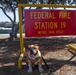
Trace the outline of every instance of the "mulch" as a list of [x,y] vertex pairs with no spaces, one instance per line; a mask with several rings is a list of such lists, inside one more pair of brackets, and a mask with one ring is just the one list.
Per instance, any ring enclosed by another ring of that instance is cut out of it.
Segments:
[[[53,37],[49,38],[25,38],[24,41],[24,46],[31,44],[38,44],[39,46],[39,48],[45,60],[49,67],[52,71],[53,73],[54,71],[55,75],[76,75],[76,52],[72,50],[68,50],[67,45],[70,44],[76,44],[76,37]],[[19,39],[18,39],[11,41],[7,40],[9,41],[6,40],[8,39],[0,39],[0,75],[51,75],[48,70],[44,63],[43,64],[44,71],[43,73],[39,73],[38,68],[37,70],[38,66],[35,66],[33,69],[33,73],[27,73],[28,68],[25,62],[25,57],[23,60],[22,67],[23,65],[22,69],[19,69],[17,63],[19,57],[20,51],[20,43]]]

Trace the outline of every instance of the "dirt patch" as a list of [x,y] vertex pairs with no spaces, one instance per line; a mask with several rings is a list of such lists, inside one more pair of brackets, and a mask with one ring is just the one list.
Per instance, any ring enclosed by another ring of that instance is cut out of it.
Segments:
[[[56,75],[76,75],[76,52],[75,52],[72,50],[68,50],[66,46],[68,44],[76,44],[76,38],[74,37],[75,38],[71,37],[56,37],[52,38],[37,38],[27,39],[29,38],[24,39],[24,44],[25,46],[29,44],[39,44],[39,48],[42,53],[43,56],[45,60],[50,68],[55,74]],[[27,72],[28,68],[26,64],[25,63],[25,57],[23,60],[23,65],[22,69],[18,69],[17,62],[19,56],[20,50],[19,52],[20,48],[20,44],[18,43],[20,43],[19,39],[15,41],[6,41],[6,39],[2,39],[1,41],[0,39],[0,75],[42,75],[42,74],[40,74],[37,68],[39,67],[37,66],[33,68],[33,73],[29,74]],[[43,74],[44,75],[50,75],[47,68],[43,62],[43,67],[45,72]]]

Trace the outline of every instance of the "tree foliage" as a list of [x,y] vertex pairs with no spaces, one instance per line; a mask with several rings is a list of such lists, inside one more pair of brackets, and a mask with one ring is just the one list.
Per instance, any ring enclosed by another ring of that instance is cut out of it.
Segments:
[[[71,3],[70,4],[71,0],[0,0],[0,9],[2,9],[2,10],[7,17],[9,18],[12,23],[12,31],[10,37],[16,37],[16,33],[17,33],[18,28],[16,29],[15,27],[19,27],[17,26],[16,25],[16,12],[15,12],[18,7],[18,4],[22,3],[23,4],[45,4],[43,3],[48,4],[66,4],[67,1],[70,5]],[[12,12],[14,18],[12,19],[6,12],[6,11],[11,12]],[[76,2],[76,0],[73,1]],[[38,9],[39,9],[39,8],[38,7]],[[18,24],[17,23],[17,25],[18,25]]]

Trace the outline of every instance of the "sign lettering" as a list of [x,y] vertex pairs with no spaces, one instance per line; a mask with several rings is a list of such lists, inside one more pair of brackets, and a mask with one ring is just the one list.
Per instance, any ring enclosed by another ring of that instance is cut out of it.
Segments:
[[41,37],[44,36],[42,37],[47,36],[59,36],[72,35],[76,35],[76,11],[72,10],[42,10],[38,9],[40,10],[24,10],[25,24],[25,31],[26,37]]

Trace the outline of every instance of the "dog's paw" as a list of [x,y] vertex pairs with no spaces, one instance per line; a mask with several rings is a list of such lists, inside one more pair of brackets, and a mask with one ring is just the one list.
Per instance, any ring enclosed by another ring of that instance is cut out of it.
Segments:
[[32,73],[32,69],[28,69],[28,73]]
[[44,71],[43,68],[39,68],[39,72],[43,72]]

